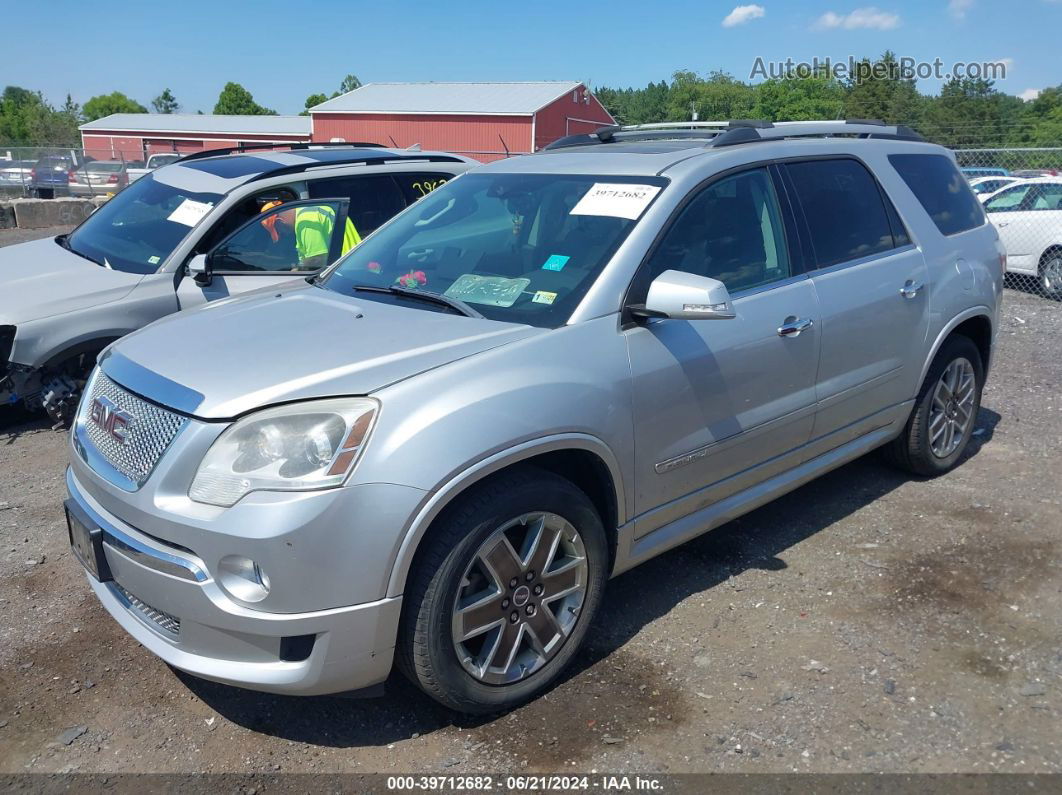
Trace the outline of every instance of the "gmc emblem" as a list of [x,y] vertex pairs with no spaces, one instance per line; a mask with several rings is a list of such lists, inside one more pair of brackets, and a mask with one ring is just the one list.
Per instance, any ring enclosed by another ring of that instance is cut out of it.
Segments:
[[124,445],[127,440],[128,428],[134,417],[126,411],[120,409],[111,401],[105,397],[97,397],[92,402],[90,412],[90,419],[98,426],[113,440],[119,444]]

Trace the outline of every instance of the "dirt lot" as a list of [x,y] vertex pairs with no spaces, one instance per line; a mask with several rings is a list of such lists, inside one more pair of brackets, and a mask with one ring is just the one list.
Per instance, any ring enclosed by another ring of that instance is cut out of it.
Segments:
[[1062,771],[1062,439],[1062,306],[1008,290],[999,347],[970,457],[954,472],[933,482],[907,479],[870,458],[851,464],[762,509],[612,581],[588,646],[565,681],[545,697],[511,714],[485,721],[454,717],[396,678],[384,700],[286,699],[241,691],[175,673],[124,634],[96,603],[67,547],[61,509],[67,438],[37,421],[0,428],[0,772],[253,772],[600,771],[605,772]]

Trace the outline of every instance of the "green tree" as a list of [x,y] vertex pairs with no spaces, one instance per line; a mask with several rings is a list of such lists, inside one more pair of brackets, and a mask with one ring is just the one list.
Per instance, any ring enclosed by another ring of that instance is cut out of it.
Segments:
[[843,116],[845,94],[843,86],[823,69],[816,74],[806,75],[794,73],[783,78],[769,79],[756,86],[756,104],[754,114],[757,118],[773,121],[818,120],[839,119]]
[[63,107],[57,111],[47,103],[39,92],[33,92],[17,86],[8,86],[0,97],[0,144],[12,146],[27,146],[48,145],[77,146],[80,139],[78,127],[82,120],[80,108],[68,95]]
[[305,101],[304,109],[299,115],[309,115],[310,108],[314,106],[322,103],[328,100],[328,97],[322,93],[316,93],[308,96]]
[[846,118],[878,119],[891,124],[917,124],[921,104],[915,79],[903,77],[894,53],[887,51],[875,62],[865,58],[856,64],[855,72],[848,76],[845,86],[844,114]]
[[362,83],[356,75],[352,74],[347,74],[341,82],[340,89],[332,94],[332,98],[349,92],[361,87]]
[[178,113],[181,107],[169,88],[167,87],[156,97],[152,101],[152,105],[156,112],[160,114],[171,114]]
[[1036,99],[1023,104],[1023,125],[1015,130],[1011,140],[1022,145],[1043,147],[1058,146],[1062,141],[1062,85],[1042,89]]
[[929,102],[919,130],[936,142],[954,148],[996,147],[1023,143],[1027,110],[1022,100],[995,90],[994,81],[982,79],[955,78],[942,86],[940,95]]
[[44,105],[44,101],[40,94],[18,86],[7,86],[0,98],[0,143],[17,146],[31,144],[31,134],[32,118],[37,112],[36,106]]
[[262,106],[255,102],[251,93],[240,84],[233,82],[227,82],[221,92],[212,113],[220,115],[277,115],[276,111]]
[[755,89],[750,85],[737,80],[730,74],[720,71],[713,72],[706,79],[687,69],[674,73],[669,93],[667,106],[669,121],[690,120],[694,112],[701,121],[717,121],[750,118],[755,106]]
[[147,113],[147,108],[120,92],[116,91],[109,94],[95,96],[86,101],[83,108],[83,113],[86,120],[91,121],[116,113]]

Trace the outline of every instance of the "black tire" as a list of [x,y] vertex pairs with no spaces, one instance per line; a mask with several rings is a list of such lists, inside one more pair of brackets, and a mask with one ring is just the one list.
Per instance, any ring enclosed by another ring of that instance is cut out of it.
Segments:
[[[984,368],[978,348],[969,338],[961,335],[953,335],[944,342],[934,359],[920,388],[910,417],[902,433],[883,449],[886,459],[895,466],[917,475],[931,477],[946,473],[955,467],[964,453],[976,424],[984,382]],[[966,359],[973,367],[975,378],[975,390],[972,416],[956,449],[945,457],[939,457],[931,450],[929,424],[935,388],[941,377],[950,364],[961,358]]]
[[1044,297],[1054,300],[1062,300],[1062,249],[1052,249],[1042,256],[1038,271],[1039,290]]
[[[403,673],[435,700],[454,710],[471,714],[487,714],[508,710],[535,697],[554,683],[578,650],[602,598],[609,563],[608,542],[599,516],[589,498],[568,480],[537,467],[521,466],[484,481],[462,496],[437,519],[424,543],[407,584],[396,652],[398,664]],[[542,510],[565,518],[577,531],[585,548],[587,569],[585,597],[574,626],[555,654],[540,669],[511,684],[486,684],[464,669],[457,655],[451,631],[452,612],[463,575],[478,549],[495,531],[513,518]]]

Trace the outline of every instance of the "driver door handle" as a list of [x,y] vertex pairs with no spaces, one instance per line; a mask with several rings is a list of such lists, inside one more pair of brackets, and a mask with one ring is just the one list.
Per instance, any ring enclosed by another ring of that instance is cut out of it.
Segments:
[[813,326],[813,320],[808,318],[798,318],[794,316],[789,316],[777,330],[778,336],[789,338],[794,338],[800,335],[804,331]]
[[924,287],[924,282],[915,282],[909,279],[900,290],[900,294],[907,299],[914,299]]

